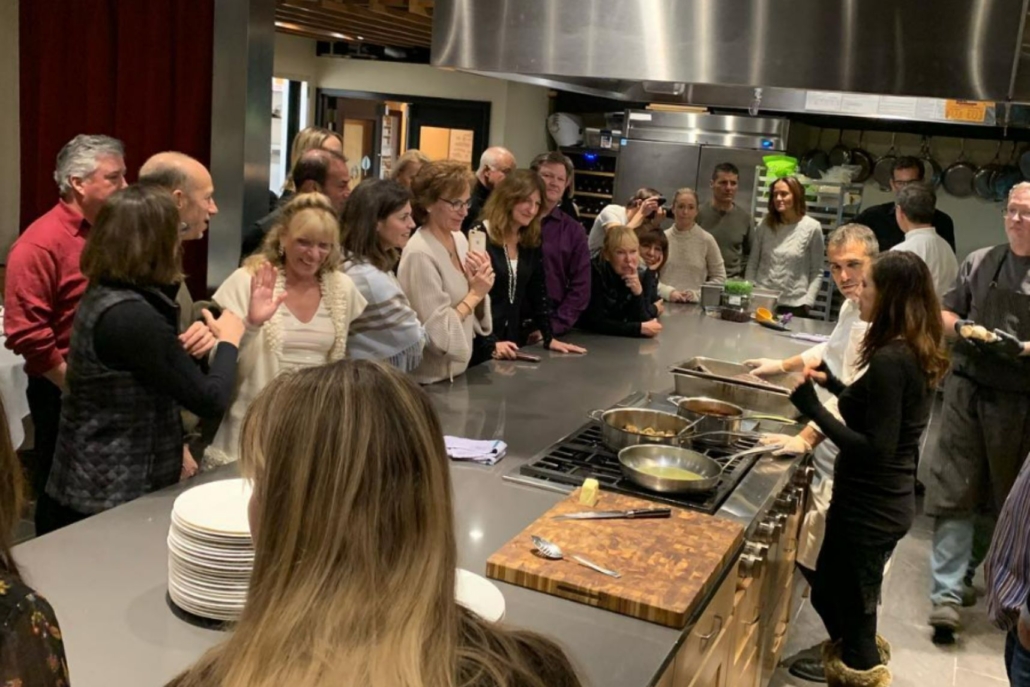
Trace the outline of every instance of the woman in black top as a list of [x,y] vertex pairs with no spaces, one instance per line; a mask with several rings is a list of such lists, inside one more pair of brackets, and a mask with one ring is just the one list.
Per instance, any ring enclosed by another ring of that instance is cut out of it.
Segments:
[[659,314],[653,299],[657,293],[657,277],[655,272],[640,266],[639,241],[633,229],[626,226],[615,226],[607,229],[601,253],[592,260],[590,303],[578,322],[578,326],[598,333],[623,336],[656,337],[663,327],[657,320]]
[[[178,309],[174,297],[181,279],[179,217],[173,197],[165,190],[151,185],[123,189],[108,200],[92,228],[81,259],[82,272],[91,282],[76,313],[69,354],[67,382],[54,465],[45,491],[36,508],[40,535],[179,481],[183,457],[182,407],[202,417],[219,417],[230,403],[235,377],[238,346],[245,329],[241,319],[226,310],[217,320],[205,309],[204,317],[218,341],[206,376],[186,351],[177,331]],[[255,318],[255,302],[274,312],[270,291],[259,287],[252,292],[251,317]]]
[[[891,674],[884,664],[890,649],[876,634],[876,611],[885,563],[899,540],[910,530],[915,514],[915,475],[918,444],[928,422],[935,386],[948,367],[941,346],[943,331],[940,309],[929,270],[921,259],[909,252],[883,253],[866,274],[860,301],[861,318],[870,323],[860,350],[858,367],[866,370],[851,386],[844,386],[825,365],[804,371],[806,380],[790,396],[795,406],[816,422],[822,432],[840,448],[834,471],[834,491],[827,518],[825,539],[818,559],[812,587],[812,601],[832,640],[823,647],[827,678],[830,685],[887,685]],[[812,379],[838,396],[842,423],[817,400]]]
[[537,174],[528,170],[516,170],[507,176],[492,192],[483,209],[482,220],[472,229],[486,232],[486,245],[496,277],[490,295],[493,326],[491,336],[476,338],[471,364],[477,364],[489,358],[514,360],[520,345],[526,345],[529,332],[522,329],[522,313],[526,312],[540,334],[545,348],[562,353],[586,353],[584,348],[554,340],[550,322],[550,303],[546,288],[541,237],[541,201],[545,193],[543,182]]

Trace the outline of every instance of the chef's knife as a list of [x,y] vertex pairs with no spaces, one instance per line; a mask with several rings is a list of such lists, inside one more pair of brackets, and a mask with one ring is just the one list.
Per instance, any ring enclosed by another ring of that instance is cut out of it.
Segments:
[[614,519],[635,519],[658,518],[667,518],[671,516],[671,509],[667,508],[659,508],[657,509],[644,509],[617,511],[604,511],[582,512],[555,516],[554,519],[565,520]]

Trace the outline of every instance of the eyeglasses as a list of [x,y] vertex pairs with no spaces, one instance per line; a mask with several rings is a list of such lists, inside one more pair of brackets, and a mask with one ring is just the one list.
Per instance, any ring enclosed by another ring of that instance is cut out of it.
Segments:
[[1008,220],[1030,222],[1030,210],[1021,210],[1014,208],[1008,208],[1003,211],[1003,216]]
[[467,200],[450,200],[441,198],[440,201],[446,203],[454,210],[459,212],[463,209],[467,210],[471,208],[472,203],[471,199]]

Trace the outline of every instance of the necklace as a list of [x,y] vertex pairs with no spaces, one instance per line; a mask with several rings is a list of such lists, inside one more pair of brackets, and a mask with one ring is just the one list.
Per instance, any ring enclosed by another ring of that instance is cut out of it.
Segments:
[[[513,305],[515,301],[517,279],[516,270],[516,264],[514,264],[510,256],[507,246],[505,248],[505,256],[507,261],[509,273],[508,276],[508,295],[509,303]],[[516,251],[516,261],[518,254],[518,249],[516,243],[515,253]]]

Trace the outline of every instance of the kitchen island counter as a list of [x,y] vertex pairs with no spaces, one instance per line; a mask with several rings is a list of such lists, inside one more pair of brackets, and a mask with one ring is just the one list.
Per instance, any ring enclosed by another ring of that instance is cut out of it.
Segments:
[[[567,339],[589,348],[585,357],[544,353],[540,364],[491,362],[453,381],[427,387],[448,434],[476,438],[503,438],[508,444],[508,456],[494,467],[452,463],[459,565],[483,575],[486,558],[562,498],[560,494],[503,480],[504,475],[584,422],[589,409],[608,407],[636,391],[662,391],[671,388],[670,366],[695,356],[737,360],[753,357],[783,357],[796,354],[809,345],[751,324],[736,324],[703,316],[697,306],[673,306],[663,320],[664,330],[658,339],[627,339],[575,333]],[[169,488],[17,547],[13,553],[29,580],[53,604],[62,626],[73,684],[77,687],[162,685],[225,636],[221,632],[188,624],[173,614],[166,603],[167,534],[171,504],[184,487]],[[589,685],[596,687],[644,687],[655,682],[680,642],[683,632],[499,582],[507,602],[506,622],[548,634],[561,642]],[[720,513],[753,528],[748,512],[776,496],[788,481],[798,461],[765,457],[753,468]],[[796,331],[829,333],[829,323],[794,320]],[[234,474],[231,466],[201,479],[216,479]],[[731,507],[731,502],[749,504],[748,508]]]

